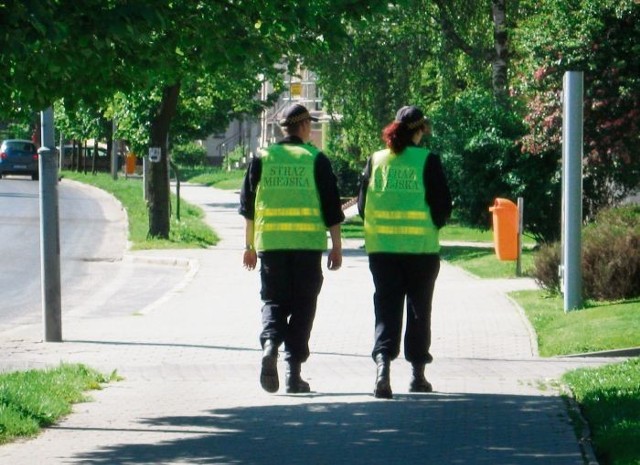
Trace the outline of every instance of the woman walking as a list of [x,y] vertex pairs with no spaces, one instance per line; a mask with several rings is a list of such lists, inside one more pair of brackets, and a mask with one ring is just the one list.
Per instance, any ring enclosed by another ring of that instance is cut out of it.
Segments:
[[432,386],[425,377],[425,366],[433,360],[430,353],[431,337],[431,307],[435,282],[439,272],[439,229],[443,227],[451,214],[451,197],[439,156],[418,145],[430,131],[429,123],[420,109],[414,106],[405,106],[397,112],[395,120],[383,129],[382,136],[387,148],[373,154],[367,162],[358,198],[359,211],[364,220],[365,246],[369,259],[369,267],[374,281],[375,339],[372,356],[377,366],[374,396],[378,398],[392,398],[390,375],[390,362],[399,356],[405,301],[407,312],[404,340],[404,356],[413,367],[413,375],[409,385],[409,392],[432,392]]

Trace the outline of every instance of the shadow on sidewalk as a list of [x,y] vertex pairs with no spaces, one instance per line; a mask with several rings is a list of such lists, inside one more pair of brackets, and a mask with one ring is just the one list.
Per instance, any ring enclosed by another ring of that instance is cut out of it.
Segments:
[[209,203],[204,203],[203,206],[208,207],[213,207],[227,210],[231,210],[232,212],[237,213],[237,210],[239,206],[239,202],[207,202]]
[[[221,351],[229,351],[250,352],[261,353],[262,351],[257,342],[255,347],[249,347],[229,346],[202,344],[192,344],[177,342],[153,342],[131,341],[103,340],[93,340],[65,339],[65,342],[69,343],[110,346],[126,346],[156,348],[164,348],[169,349],[178,348],[195,349],[199,350],[201,349]],[[313,351],[313,355],[322,355],[371,359],[371,354],[365,354],[319,351]]]
[[562,400],[556,397],[465,394],[398,395],[391,401],[344,402],[336,396],[336,402],[324,402],[325,396],[314,398],[314,394],[301,398],[298,405],[251,406],[207,411],[198,416],[181,416],[149,418],[140,422],[139,427],[128,431],[133,439],[147,433],[183,436],[157,442],[124,444],[101,449],[73,457],[85,464],[147,464],[151,463],[230,464],[260,465],[265,464],[368,464],[520,464],[582,464],[582,459],[574,437],[567,437],[566,416],[560,414]]

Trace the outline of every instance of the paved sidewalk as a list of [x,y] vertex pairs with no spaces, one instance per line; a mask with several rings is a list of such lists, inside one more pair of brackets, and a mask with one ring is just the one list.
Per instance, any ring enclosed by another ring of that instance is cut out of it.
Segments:
[[564,403],[550,382],[567,370],[582,366],[596,366],[613,360],[596,358],[538,359],[527,322],[504,292],[534,286],[529,279],[483,281],[444,263],[436,287],[433,319],[433,363],[426,374],[437,392],[430,394],[408,394],[409,366],[401,357],[392,364],[393,401],[377,400],[371,396],[376,369],[369,355],[373,334],[372,285],[361,241],[345,241],[345,257],[341,271],[326,272],[311,344],[312,355],[302,371],[314,391],[306,395],[267,394],[259,388],[259,275],[241,268],[244,239],[243,219],[237,214],[238,194],[195,185],[182,185],[182,198],[201,206],[223,241],[212,249],[128,252],[137,261],[163,261],[184,267],[184,279],[131,314],[89,318],[67,317],[63,324],[64,343],[40,343],[41,328],[32,325],[0,333],[0,370],[50,366],[64,362],[81,362],[109,373],[115,369],[125,379],[90,394],[94,401],[76,405],[72,415],[34,439],[0,446],[0,463],[10,465],[57,464],[351,464],[528,464],[581,465],[589,462],[574,435]]

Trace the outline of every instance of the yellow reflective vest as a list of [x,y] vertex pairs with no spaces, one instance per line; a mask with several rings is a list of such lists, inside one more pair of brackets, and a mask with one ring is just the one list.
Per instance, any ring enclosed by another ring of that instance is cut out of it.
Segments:
[[255,247],[257,251],[288,250],[325,250],[327,246],[327,229],[323,221],[319,197],[315,181],[314,170],[315,161],[319,151],[311,145],[275,144],[261,152],[262,172],[256,193],[255,218]]
[[423,177],[424,170],[429,154],[428,150],[416,147],[408,147],[399,155],[395,155],[387,149],[374,153],[371,160],[371,174],[367,189],[364,220],[365,246],[367,253],[385,252],[394,253],[430,254],[439,252],[439,233],[431,218],[430,209],[425,199],[425,189]]

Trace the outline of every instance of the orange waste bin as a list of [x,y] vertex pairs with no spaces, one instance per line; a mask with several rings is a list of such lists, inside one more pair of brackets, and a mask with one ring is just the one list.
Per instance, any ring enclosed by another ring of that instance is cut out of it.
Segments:
[[518,259],[518,225],[519,221],[517,205],[508,199],[496,198],[493,206],[489,208],[493,215],[492,224],[493,222],[493,233],[495,250],[498,259],[504,261],[512,261]]
[[136,163],[136,155],[133,153],[128,153],[126,157],[125,164],[125,174],[130,175],[135,173]]

